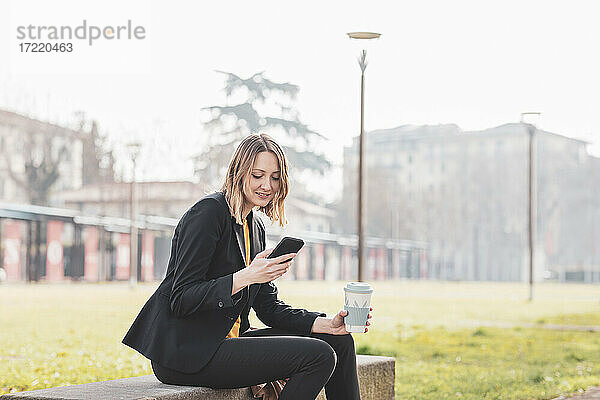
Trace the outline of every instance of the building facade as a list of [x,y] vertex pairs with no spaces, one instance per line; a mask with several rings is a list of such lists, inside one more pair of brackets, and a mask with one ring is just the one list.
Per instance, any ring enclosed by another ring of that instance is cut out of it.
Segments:
[[[457,280],[523,281],[529,278],[528,221],[528,157],[529,135],[528,126],[523,124],[507,124],[482,131],[464,132],[456,125],[406,126],[367,133],[366,145],[367,163],[366,184],[367,231],[370,236],[417,240],[427,243],[426,267],[423,276],[434,279]],[[600,281],[600,249],[597,243],[600,221],[599,160],[587,153],[585,142],[537,129],[534,136],[537,205],[535,237],[535,279],[554,278],[560,280]],[[346,232],[355,232],[358,147],[356,139],[344,152],[344,190],[339,210],[349,218],[336,221],[343,225]]]

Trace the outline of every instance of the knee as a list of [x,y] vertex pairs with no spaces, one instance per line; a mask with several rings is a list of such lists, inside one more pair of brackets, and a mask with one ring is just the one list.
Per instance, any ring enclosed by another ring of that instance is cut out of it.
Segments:
[[315,340],[315,346],[314,350],[318,361],[323,370],[331,375],[336,367],[337,361],[337,355],[333,348],[329,344],[324,341],[319,340]]
[[333,372],[337,364],[337,355],[335,351],[331,346],[327,345],[327,351],[323,353],[325,355],[324,368],[327,372],[330,377]]

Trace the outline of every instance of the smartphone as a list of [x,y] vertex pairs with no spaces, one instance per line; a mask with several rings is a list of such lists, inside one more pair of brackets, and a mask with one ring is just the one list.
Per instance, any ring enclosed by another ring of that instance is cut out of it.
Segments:
[[[293,253],[297,253],[303,246],[305,242],[301,239],[295,238],[285,236],[287,237],[283,237],[274,249],[267,258],[275,258],[286,254]],[[281,262],[282,263],[289,261],[292,258]]]

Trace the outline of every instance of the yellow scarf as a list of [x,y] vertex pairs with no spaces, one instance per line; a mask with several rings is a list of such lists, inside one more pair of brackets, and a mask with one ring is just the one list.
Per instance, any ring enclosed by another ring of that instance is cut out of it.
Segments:
[[[250,245],[249,230],[247,221],[244,217],[243,221],[244,241],[245,245],[246,259],[246,266],[248,266],[250,262]],[[240,317],[238,317],[233,326],[231,330],[226,337],[231,338],[239,337],[239,332],[241,321]]]

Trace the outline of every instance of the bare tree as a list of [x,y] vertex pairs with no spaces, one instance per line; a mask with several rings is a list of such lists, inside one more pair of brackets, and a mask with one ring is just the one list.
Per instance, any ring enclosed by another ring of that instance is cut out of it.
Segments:
[[98,123],[92,119],[88,119],[84,111],[78,111],[73,114],[77,120],[75,125],[75,129],[80,132],[90,131],[84,136],[83,145],[83,185],[101,183],[114,182],[115,171],[114,170],[114,156],[112,151],[107,144],[107,136],[99,134]]
[[[14,145],[2,150],[0,156],[5,159],[9,178],[22,190],[31,204],[42,205],[48,205],[51,192],[60,177],[61,170],[71,157],[82,157],[82,163],[81,167],[76,163],[77,167],[82,169],[82,185],[113,181],[114,172],[113,167],[114,160],[111,151],[106,150],[105,138],[98,133],[97,125],[95,121],[85,119],[84,113],[80,112],[78,122],[73,129],[45,123],[27,118],[16,114],[12,116],[18,124],[12,139]],[[74,142],[81,142],[81,153],[75,153]]]
[[47,205],[51,188],[55,184],[59,177],[59,168],[66,156],[68,151],[67,144],[54,141],[51,132],[42,132],[34,134],[25,135],[21,138],[22,142],[22,151],[20,152],[24,160],[24,174],[20,176],[14,169],[13,154],[8,151],[3,152],[6,160],[7,171],[11,179],[20,187],[24,190],[31,204],[42,205]]

